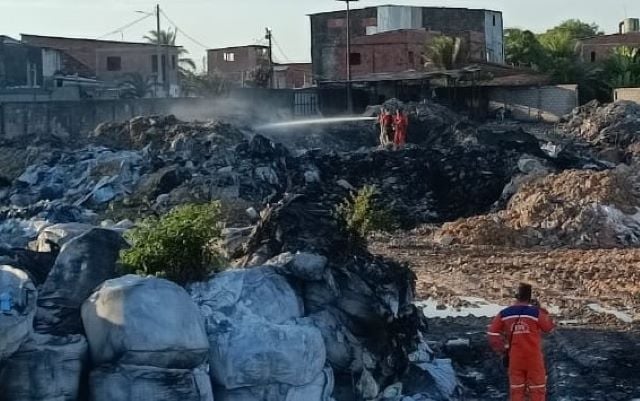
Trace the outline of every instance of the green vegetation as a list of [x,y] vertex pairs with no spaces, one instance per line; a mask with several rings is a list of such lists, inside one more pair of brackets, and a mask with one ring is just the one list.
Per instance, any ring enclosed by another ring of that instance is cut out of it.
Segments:
[[357,238],[364,239],[370,234],[375,231],[389,231],[393,229],[395,224],[390,212],[380,204],[378,197],[379,193],[375,186],[366,185],[360,189],[357,193],[353,193],[338,206],[337,211],[338,216],[345,226],[348,232]]
[[532,68],[543,73],[549,74],[554,84],[577,83],[580,87],[581,102],[597,99],[606,101],[610,100],[611,90],[615,88],[636,86],[640,85],[640,60],[637,50],[626,47],[618,48],[610,59],[603,62],[592,63],[587,60],[581,60],[579,52],[579,40],[585,38],[604,34],[595,23],[589,24],[575,19],[571,19],[541,34],[536,35],[530,31],[518,29],[505,29],[505,55],[507,62],[516,65]]
[[[173,46],[176,46],[177,34],[177,30],[167,29],[169,30],[160,30],[159,34],[156,30],[153,30],[143,37],[148,43]],[[189,52],[181,46],[178,51],[179,56],[178,63],[178,73],[180,78],[183,79],[189,72],[193,72],[196,68],[196,65],[192,58],[185,57]]]
[[130,73],[125,75],[119,86],[121,90],[120,96],[123,98],[130,99],[143,98],[152,93],[154,83],[149,79],[145,79],[140,73]]
[[425,65],[433,64],[435,66],[441,69],[450,70],[456,67],[461,61],[461,39],[445,36],[441,36],[435,38],[431,43],[426,46],[425,51]]
[[142,220],[135,229],[127,233],[127,239],[132,244],[131,248],[122,252],[121,261],[125,272],[146,275],[153,275],[166,278],[180,284],[184,284],[204,279],[212,272],[220,271],[224,264],[224,260],[215,249],[215,241],[221,237],[221,204],[217,202],[201,205],[189,204],[176,207],[166,214],[160,217],[149,217]]

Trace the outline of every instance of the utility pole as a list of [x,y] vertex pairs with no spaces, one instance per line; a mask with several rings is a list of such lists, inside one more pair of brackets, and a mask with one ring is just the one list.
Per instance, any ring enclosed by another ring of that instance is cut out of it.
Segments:
[[156,82],[155,89],[156,97],[158,97],[158,86],[161,80],[164,85],[164,80],[162,76],[161,59],[162,54],[161,49],[161,37],[160,14],[160,7],[157,3],[156,10],[156,23],[157,45],[157,69]]
[[274,82],[274,70],[273,66],[272,47],[272,29],[271,31],[268,27],[266,28],[265,29],[266,33],[265,35],[265,39],[267,39],[269,44],[269,51],[268,49],[269,57],[269,85],[270,89],[275,87]]
[[351,81],[351,63],[350,59],[351,49],[351,43],[350,20],[350,1],[360,1],[358,0],[336,0],[346,3],[346,72],[346,78],[347,106],[347,110],[349,114],[353,114],[352,88]]

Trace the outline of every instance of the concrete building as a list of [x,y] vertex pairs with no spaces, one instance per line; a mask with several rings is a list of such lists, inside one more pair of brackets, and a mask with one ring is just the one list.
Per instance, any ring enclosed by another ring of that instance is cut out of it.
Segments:
[[245,86],[245,83],[254,79],[254,74],[259,68],[263,68],[269,64],[269,47],[260,45],[251,45],[247,46],[241,46],[211,49],[207,51],[208,75],[217,75],[239,86]]
[[309,87],[313,84],[311,63],[289,63],[287,64],[276,64],[274,67],[274,72],[275,76],[274,81],[274,89],[297,89]]
[[22,34],[22,43],[34,47],[59,51],[62,55],[48,57],[48,63],[50,69],[57,65],[68,74],[75,74],[115,85],[125,78],[127,74],[137,73],[155,84],[155,92],[160,95],[179,96],[178,69],[178,58],[179,46],[161,46],[160,51],[161,61],[159,74],[158,49],[156,45],[145,43],[110,41],[30,35]]
[[35,88],[43,85],[43,70],[41,48],[26,45],[15,39],[5,36],[0,36],[0,89],[15,88]]
[[616,47],[626,46],[636,48],[640,48],[640,19],[636,18],[627,18],[619,24],[618,34],[601,35],[583,39],[579,42],[578,47],[579,53],[582,61],[588,63],[594,63],[603,61],[609,58]]
[[[380,6],[351,10],[350,32],[353,46],[350,56],[353,76],[368,73],[381,73],[405,71],[420,68],[425,46],[432,37],[440,35],[458,37],[466,44],[469,62],[481,62],[500,63],[504,62],[502,13],[497,11],[460,8],[397,6]],[[313,75],[317,81],[346,79],[346,14],[344,10],[310,15],[311,23]]]

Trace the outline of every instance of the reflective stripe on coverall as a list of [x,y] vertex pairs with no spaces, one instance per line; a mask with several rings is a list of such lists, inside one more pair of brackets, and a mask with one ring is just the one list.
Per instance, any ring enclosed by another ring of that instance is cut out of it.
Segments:
[[[489,342],[493,350],[501,354],[509,351],[509,373],[511,401],[524,401],[528,389],[531,401],[544,401],[546,394],[546,373],[541,342],[542,334],[550,332],[554,327],[554,323],[545,309],[523,303],[518,303],[501,311],[490,324],[488,332]],[[506,349],[506,345],[513,332],[510,351]]]

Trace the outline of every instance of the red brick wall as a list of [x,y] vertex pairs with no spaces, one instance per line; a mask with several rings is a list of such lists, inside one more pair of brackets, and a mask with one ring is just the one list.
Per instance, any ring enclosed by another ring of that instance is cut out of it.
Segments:
[[[276,71],[276,83],[278,84],[278,88],[302,88],[311,84],[312,84],[312,68],[311,63],[291,63],[289,64],[281,64],[277,66],[279,67]],[[287,69],[283,71],[281,67],[285,67]]]
[[[118,81],[125,73],[139,73],[146,77],[154,75],[151,59],[153,55],[157,55],[157,46],[148,44],[112,41],[103,41],[87,39],[63,38],[22,35],[23,41],[34,46],[47,47],[60,50],[85,65],[96,74],[96,78],[107,81]],[[178,56],[178,49],[174,47],[163,47],[162,54],[167,58],[167,77],[170,84],[177,84],[177,69],[172,68],[172,56]],[[106,57],[121,57],[121,71],[107,71]]]
[[[247,46],[242,47],[233,47],[229,48],[208,50],[207,54],[208,68],[208,73],[211,75],[217,73],[234,82],[241,83],[243,74],[247,75],[249,71],[253,71],[259,64],[261,60],[268,60],[268,51],[267,47]],[[234,53],[234,61],[225,61],[224,57],[225,53]]]

